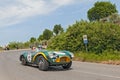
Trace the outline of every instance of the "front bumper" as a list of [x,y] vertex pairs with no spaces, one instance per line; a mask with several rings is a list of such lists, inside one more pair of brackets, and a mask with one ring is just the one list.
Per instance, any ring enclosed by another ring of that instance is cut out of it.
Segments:
[[54,62],[59,63],[67,63],[71,61],[71,59],[69,57],[65,56],[64,57],[60,57],[55,59]]

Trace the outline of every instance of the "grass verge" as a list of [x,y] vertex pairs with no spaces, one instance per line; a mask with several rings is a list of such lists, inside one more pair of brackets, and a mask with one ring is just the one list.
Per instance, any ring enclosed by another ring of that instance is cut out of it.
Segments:
[[76,52],[78,53],[75,53],[75,58],[73,60],[85,62],[94,62],[98,63],[111,64],[120,65],[120,52],[105,52],[100,54],[92,53]]

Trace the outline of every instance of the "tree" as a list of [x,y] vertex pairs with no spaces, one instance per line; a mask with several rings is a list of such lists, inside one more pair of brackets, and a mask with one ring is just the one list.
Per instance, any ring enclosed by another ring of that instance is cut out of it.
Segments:
[[51,30],[47,29],[45,29],[43,33],[43,38],[44,40],[48,40],[53,36],[53,32]]
[[118,14],[111,14],[113,15],[109,16],[109,21],[113,23],[117,23],[120,24],[120,15]]
[[38,41],[40,41],[44,40],[43,37],[43,35],[41,35],[38,37]]
[[18,42],[12,41],[14,42],[10,42],[7,47],[9,49],[19,49],[28,48],[28,46],[25,46],[23,42]]
[[36,39],[35,37],[31,37],[30,40],[31,43],[33,43],[37,40]]
[[62,32],[64,31],[60,24],[56,24],[54,27],[53,31],[55,34],[56,35],[57,35]]
[[90,21],[93,21],[98,20],[98,21],[102,18],[107,17],[114,13],[115,13],[119,12],[116,10],[116,8],[115,4],[113,4],[109,2],[97,2],[94,4],[94,8],[93,6],[92,8],[88,10],[87,15]]

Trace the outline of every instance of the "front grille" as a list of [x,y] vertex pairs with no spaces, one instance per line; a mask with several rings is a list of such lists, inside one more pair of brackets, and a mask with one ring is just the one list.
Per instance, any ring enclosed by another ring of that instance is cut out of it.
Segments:
[[55,62],[70,62],[70,58],[65,56],[66,57],[61,57],[56,59]]

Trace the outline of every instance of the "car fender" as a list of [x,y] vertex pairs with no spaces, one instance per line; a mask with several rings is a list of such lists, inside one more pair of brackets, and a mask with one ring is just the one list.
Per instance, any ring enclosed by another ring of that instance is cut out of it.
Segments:
[[33,58],[33,63],[37,57],[37,56],[42,55],[47,61],[48,59],[44,53],[43,52],[39,52],[36,54],[35,55]]
[[21,58],[24,57],[26,60],[26,57],[28,53],[26,52],[24,52],[24,53],[20,55],[20,60],[21,62]]
[[60,51],[66,53],[67,56],[68,54],[71,59],[73,58],[71,54],[69,53],[73,53],[72,52],[64,50],[62,51]]

